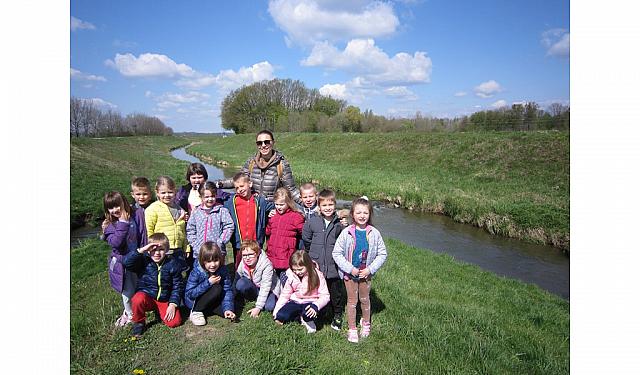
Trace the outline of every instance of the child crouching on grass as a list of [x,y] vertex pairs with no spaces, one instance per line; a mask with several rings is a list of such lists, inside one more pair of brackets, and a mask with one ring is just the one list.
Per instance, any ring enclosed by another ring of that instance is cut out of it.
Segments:
[[289,267],[286,271],[286,279],[273,313],[276,323],[281,324],[299,319],[301,323],[306,329],[308,333],[312,333],[316,332],[316,327],[315,320],[318,316],[318,312],[329,302],[330,297],[326,282],[323,274],[318,270],[317,265],[304,250],[300,250],[293,253],[289,260]]
[[257,318],[262,310],[273,311],[277,298],[280,293],[281,285],[266,254],[260,248],[257,242],[252,240],[242,240],[240,251],[242,259],[241,263],[238,265],[235,280],[235,287],[236,295],[244,298],[248,300],[256,300],[255,307],[248,311],[251,317]]
[[211,242],[205,242],[201,247],[199,253],[198,260],[190,274],[187,283],[185,294],[185,304],[191,309],[190,318],[191,322],[198,327],[206,324],[205,316],[205,312],[214,314],[233,320],[236,316],[234,312],[234,297],[230,275],[224,261],[224,256],[217,244]]
[[178,307],[184,287],[184,282],[181,274],[182,268],[182,262],[172,256],[166,256],[169,248],[169,241],[166,235],[162,233],[155,233],[148,237],[148,244],[141,248],[131,252],[125,257],[124,262],[126,269],[137,273],[138,277],[137,291],[132,299],[133,320],[132,336],[140,337],[144,331],[147,311],[156,311],[164,324],[171,328],[175,328],[181,324],[181,318]]

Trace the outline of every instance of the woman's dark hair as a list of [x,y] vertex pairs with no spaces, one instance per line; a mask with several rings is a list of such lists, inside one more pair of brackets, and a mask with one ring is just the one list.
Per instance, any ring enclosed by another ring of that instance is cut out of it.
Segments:
[[191,182],[189,180],[190,176],[191,176],[195,174],[200,174],[204,176],[205,182],[208,178],[208,174],[206,169],[203,164],[199,163],[191,163],[187,169],[186,176],[186,178],[187,182]]
[[276,141],[275,140],[273,133],[271,131],[264,129],[260,131],[256,134],[256,140],[260,134],[265,134],[269,135],[272,141]]

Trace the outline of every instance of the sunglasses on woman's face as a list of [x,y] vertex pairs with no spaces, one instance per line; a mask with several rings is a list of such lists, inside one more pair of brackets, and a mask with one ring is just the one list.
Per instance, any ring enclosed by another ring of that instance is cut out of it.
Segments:
[[263,145],[270,145],[272,141],[273,140],[266,140],[262,141],[256,141],[256,145],[259,147]]

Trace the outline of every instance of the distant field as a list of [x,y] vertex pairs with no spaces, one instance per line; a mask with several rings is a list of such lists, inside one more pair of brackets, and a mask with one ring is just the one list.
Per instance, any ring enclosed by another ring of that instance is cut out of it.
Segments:
[[[543,243],[548,243],[568,251],[570,246],[569,223],[569,132],[546,131],[538,132],[417,133],[345,134],[276,134],[276,148],[282,151],[291,163],[294,174],[298,182],[313,180],[321,187],[330,187],[343,193],[357,195],[365,194],[371,198],[392,201],[404,207],[444,214],[457,221],[483,227],[491,233]],[[253,133],[224,138],[210,137],[186,150],[192,154],[212,160],[223,160],[239,167],[255,150]]]
[[478,267],[454,261],[452,257],[408,246],[394,239],[385,239],[389,255],[387,261],[372,282],[372,336],[357,345],[346,342],[346,329],[339,333],[330,328],[328,319],[321,322],[318,333],[309,336],[299,324],[277,326],[266,312],[255,320],[245,313],[254,305],[248,302],[240,316],[241,322],[232,323],[217,317],[208,317],[206,326],[196,328],[188,321],[178,328],[170,329],[160,324],[153,324],[140,340],[130,340],[129,328],[117,329],[112,324],[122,311],[121,297],[110,288],[106,269],[109,247],[104,241],[87,240],[71,251],[71,303],[70,308],[71,374],[131,374],[135,369],[144,370],[146,374],[345,374],[361,373],[390,374],[567,374],[569,370],[569,303],[535,286],[497,276]]

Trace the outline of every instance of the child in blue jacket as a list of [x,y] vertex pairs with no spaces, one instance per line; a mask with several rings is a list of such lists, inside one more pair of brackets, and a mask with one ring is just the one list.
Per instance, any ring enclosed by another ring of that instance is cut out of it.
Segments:
[[220,316],[233,320],[236,316],[234,312],[234,295],[230,276],[227,268],[224,263],[224,257],[219,247],[215,243],[207,241],[201,246],[198,258],[198,263],[194,267],[189,276],[187,283],[185,294],[185,304],[191,309],[190,318],[191,322],[198,327],[206,324],[204,312],[212,312]]
[[173,329],[181,324],[181,317],[178,308],[184,288],[184,281],[181,273],[183,264],[178,258],[166,255],[169,248],[169,241],[165,234],[158,232],[148,237],[148,244],[143,247],[131,252],[125,257],[124,262],[126,269],[138,273],[137,291],[132,298],[133,322],[132,335],[138,337],[144,332],[147,311],[154,311],[158,313],[163,323]]

